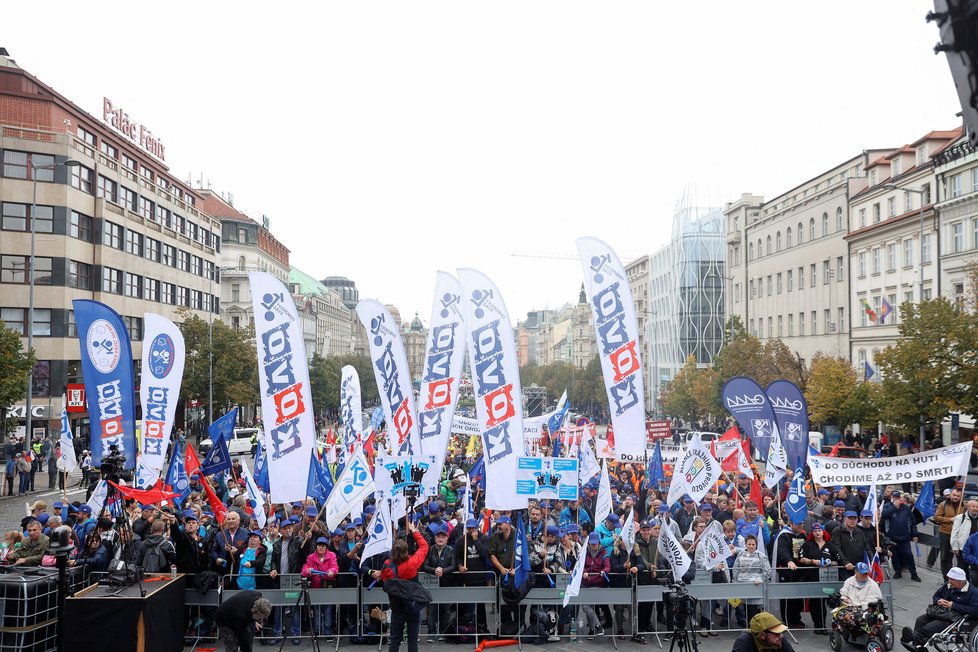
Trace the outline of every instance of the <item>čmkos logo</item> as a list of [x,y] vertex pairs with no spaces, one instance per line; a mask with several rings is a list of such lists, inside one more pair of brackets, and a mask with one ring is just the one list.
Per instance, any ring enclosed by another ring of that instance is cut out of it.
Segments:
[[157,336],[152,342],[149,355],[149,364],[150,370],[154,377],[161,379],[165,378],[169,374],[173,367],[175,355],[175,349],[173,341],[169,335],[164,333]]
[[94,367],[101,373],[109,373],[115,369],[120,359],[121,340],[116,330],[107,320],[99,319],[93,322],[88,332],[87,343],[88,355]]

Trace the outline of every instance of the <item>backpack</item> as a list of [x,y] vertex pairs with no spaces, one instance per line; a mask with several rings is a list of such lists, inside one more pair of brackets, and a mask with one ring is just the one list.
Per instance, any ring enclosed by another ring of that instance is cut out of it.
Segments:
[[167,562],[162,550],[165,540],[161,540],[160,542],[154,545],[149,545],[145,546],[145,550],[142,562],[142,566],[144,573],[159,573],[166,567]]
[[397,565],[392,562],[391,567],[395,577],[383,581],[383,590],[392,598],[396,598],[404,602],[409,613],[413,615],[419,614],[433,599],[429,591],[417,582],[398,578]]

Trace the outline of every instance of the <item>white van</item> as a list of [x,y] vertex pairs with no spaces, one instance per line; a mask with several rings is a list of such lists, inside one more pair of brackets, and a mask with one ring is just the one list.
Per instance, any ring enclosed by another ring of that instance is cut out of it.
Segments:
[[[236,455],[249,454],[253,452],[252,437],[259,432],[257,428],[235,428],[232,437],[228,442],[228,451],[231,456]],[[201,441],[199,448],[200,454],[205,454],[209,451],[213,444],[209,437]]]

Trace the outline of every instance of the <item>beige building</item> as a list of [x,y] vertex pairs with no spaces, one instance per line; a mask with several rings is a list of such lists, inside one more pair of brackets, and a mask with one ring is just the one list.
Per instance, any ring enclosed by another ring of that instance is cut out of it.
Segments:
[[849,265],[851,270],[850,291],[850,361],[864,378],[873,379],[878,371],[874,358],[880,350],[897,342],[899,335],[900,305],[931,298],[937,293],[938,273],[936,245],[937,231],[933,201],[935,178],[931,158],[961,134],[957,131],[933,131],[918,140],[872,160],[865,166],[866,186],[851,196],[849,210]]
[[289,274],[289,284],[293,297],[302,317],[308,357],[315,355],[326,357],[348,355],[351,351],[351,311],[345,306],[339,293],[293,266]]
[[651,349],[647,347],[649,340],[648,336],[651,326],[652,306],[650,298],[650,278],[651,256],[642,256],[624,266],[633,300],[638,329],[639,349],[643,366],[645,370],[643,381],[645,393],[645,410],[651,412],[653,408],[653,366],[650,362],[651,358]]
[[[91,299],[108,304],[122,316],[129,330],[137,372],[142,355],[143,312],[154,312],[179,322],[178,308],[187,309],[206,320],[219,309],[215,272],[220,256],[220,225],[200,209],[201,195],[170,173],[160,139],[139,142],[113,125],[112,104],[106,98],[102,119],[88,113],[4,56],[0,56],[0,201],[2,208],[0,245],[0,318],[6,326],[22,334],[26,348],[29,317],[29,287],[32,228],[35,242],[33,336],[37,356],[32,393],[32,428],[47,426],[47,417],[60,415],[60,399],[67,383],[81,383],[80,355],[72,299]],[[86,414],[75,421],[76,435],[88,436]],[[23,422],[27,396],[11,410]]]
[[955,301],[962,301],[968,289],[967,267],[978,259],[978,149],[971,145],[966,135],[962,134],[952,143],[934,155],[932,160],[936,177],[937,202],[936,207],[941,235],[938,256],[939,271],[938,284],[938,293]]
[[866,166],[893,150],[868,150],[843,162],[769,201],[749,193],[728,204],[724,210],[727,249],[726,310],[728,316],[738,316],[747,330],[762,340],[780,338],[807,364],[817,352],[840,357],[848,356],[850,305],[847,245],[845,238],[849,222],[849,199],[867,186]]

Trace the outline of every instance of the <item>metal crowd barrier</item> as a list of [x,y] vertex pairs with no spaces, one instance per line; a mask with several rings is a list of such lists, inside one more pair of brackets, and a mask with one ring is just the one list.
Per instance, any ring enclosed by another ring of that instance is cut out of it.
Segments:
[[[609,607],[622,606],[629,607],[633,631],[636,618],[636,611],[634,597],[634,575],[627,573],[618,574],[606,573],[608,586],[594,587],[581,586],[577,596],[569,598],[568,607],[574,607],[571,617],[577,619],[579,605],[605,605]],[[562,607],[565,592],[570,580],[570,573],[551,574],[556,586],[541,588],[541,584],[547,582],[545,574],[537,573],[534,576],[534,586],[523,600],[522,605],[538,605]],[[617,623],[615,610],[611,609],[613,634],[623,623]],[[516,637],[522,649],[522,633],[523,623],[520,623]],[[616,581],[625,580],[626,586],[609,586]],[[617,637],[612,637],[614,647],[618,648]],[[584,637],[583,632],[574,632],[579,639]]]

